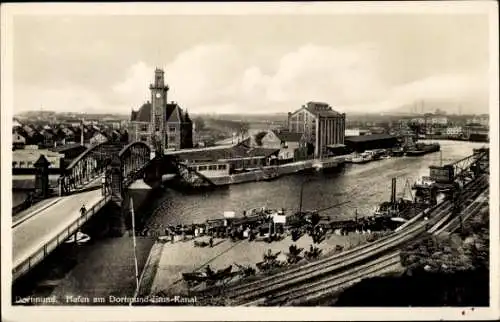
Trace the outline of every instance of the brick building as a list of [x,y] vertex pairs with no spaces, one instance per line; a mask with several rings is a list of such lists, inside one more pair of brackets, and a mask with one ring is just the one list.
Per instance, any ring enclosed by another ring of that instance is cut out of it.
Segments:
[[176,150],[193,147],[193,123],[188,114],[175,102],[167,102],[167,96],[169,88],[165,83],[164,76],[164,71],[160,69],[156,69],[154,83],[150,85],[151,96],[151,100],[142,105],[138,111],[132,111],[131,116],[131,121],[128,128],[129,142],[142,141],[147,143],[154,148],[159,148],[164,151],[167,150]]

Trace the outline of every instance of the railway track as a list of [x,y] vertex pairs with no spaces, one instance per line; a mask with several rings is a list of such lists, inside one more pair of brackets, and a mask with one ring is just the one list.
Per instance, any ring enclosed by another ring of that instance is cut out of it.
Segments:
[[[399,252],[394,252],[358,266],[350,270],[344,271],[333,276],[330,276],[315,282],[302,285],[298,287],[291,288],[274,295],[270,298],[264,300],[260,299],[261,305],[274,306],[285,304],[292,306],[323,297],[331,293],[332,289],[336,289],[343,288],[353,284],[373,274],[379,274],[380,272],[399,264],[400,260],[399,256]],[[260,301],[258,300],[249,305],[256,305]]]
[[[372,243],[361,246],[348,251],[289,270],[252,282],[236,285],[225,289],[224,296],[231,299],[236,305],[257,304],[270,295],[274,295],[287,290],[294,289],[298,285],[309,285],[320,279],[350,268],[355,265],[359,265],[373,257],[382,255],[392,250],[413,239],[417,236],[425,231],[427,225],[442,224],[442,220],[446,213],[451,207],[451,202],[447,200],[424,212],[428,215],[432,215],[430,219],[424,222],[416,222],[397,233],[392,234]],[[470,182],[465,188],[464,186],[465,191],[473,191],[480,185],[484,185],[485,181],[484,176]]]
[[460,227],[460,221],[464,222],[468,219],[473,215],[485,208],[489,207],[489,193],[490,189],[488,187],[466,208],[461,212],[461,217],[456,217],[454,218],[441,228],[436,229],[435,234],[438,235],[445,232],[452,233]]
[[[383,272],[398,266],[400,262],[400,257],[399,250],[373,260],[350,270],[345,271],[339,274],[314,282],[290,288],[274,295],[269,299],[261,299],[245,304],[249,306],[258,305],[275,306],[284,304],[291,306],[303,305],[319,299],[323,298],[362,280],[366,278],[379,275]],[[476,196],[475,200],[462,211],[462,215],[465,220],[485,206],[485,196],[490,192],[488,188]],[[434,235],[437,235],[445,231],[453,232],[457,227],[455,218],[443,225],[443,220],[439,221],[428,231]]]

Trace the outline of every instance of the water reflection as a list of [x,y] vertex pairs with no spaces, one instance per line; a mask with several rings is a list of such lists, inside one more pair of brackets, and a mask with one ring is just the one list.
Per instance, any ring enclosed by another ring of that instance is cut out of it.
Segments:
[[[300,189],[304,181],[311,180],[305,184],[303,194],[303,209],[322,209],[337,204],[349,201],[349,203],[327,210],[325,214],[335,215],[340,218],[353,217],[356,208],[360,215],[370,214],[379,203],[390,198],[391,178],[397,177],[397,190],[399,195],[410,192],[408,185],[423,175],[428,175],[428,165],[440,165],[440,153],[434,153],[420,157],[404,157],[377,161],[365,164],[346,165],[343,173],[291,175],[267,182],[255,182],[229,186],[228,188],[197,194],[185,194],[168,188],[156,202],[156,208],[149,220],[149,225],[159,225],[198,222],[211,218],[221,218],[224,211],[234,211],[240,213],[246,209],[264,206],[271,208],[299,209]],[[472,153],[473,148],[485,146],[481,143],[476,143],[449,141],[441,141],[443,163],[458,160]]]

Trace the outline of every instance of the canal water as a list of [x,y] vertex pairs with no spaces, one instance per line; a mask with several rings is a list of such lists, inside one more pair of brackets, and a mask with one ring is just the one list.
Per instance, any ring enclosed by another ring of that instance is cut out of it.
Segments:
[[[241,214],[243,210],[256,207],[283,208],[290,210],[298,209],[300,202],[300,191],[303,184],[303,209],[307,210],[328,208],[340,203],[347,203],[323,212],[339,218],[352,218],[357,209],[358,216],[369,215],[380,202],[390,199],[391,178],[396,177],[398,194],[410,197],[410,186],[419,176],[428,175],[429,165],[439,165],[441,154],[444,165],[472,154],[472,149],[484,146],[485,144],[453,141],[440,141],[442,153],[434,153],[419,157],[403,157],[376,161],[365,164],[348,164],[339,172],[328,174],[318,173],[286,176],[273,181],[247,183],[234,185],[208,192],[187,194],[167,187],[164,191],[156,192],[157,197],[148,206],[150,213],[139,214],[146,218],[145,224],[146,228],[158,228],[167,225],[196,223],[211,218],[222,218],[224,211],[234,211]],[[31,291],[23,287],[23,295],[53,295],[63,299],[67,294],[87,296],[107,296],[111,295],[132,296],[135,285],[131,237],[127,234],[120,238],[99,238],[93,234],[93,242],[70,249],[72,263],[68,267],[68,255],[62,251],[40,265],[47,267],[37,277]],[[144,265],[153,241],[152,237],[139,237],[138,244],[139,270]],[[55,278],[54,271],[60,271]]]
[[300,203],[300,191],[303,185],[303,210],[319,210],[342,204],[324,211],[322,213],[341,218],[352,217],[356,210],[360,216],[371,214],[379,203],[390,199],[391,178],[397,177],[397,195],[411,198],[411,186],[417,178],[429,174],[429,165],[444,164],[455,161],[472,154],[472,150],[485,144],[453,141],[440,141],[442,153],[433,153],[418,157],[402,157],[375,161],[365,164],[346,164],[343,170],[327,174],[320,173],[285,176],[273,181],[255,182],[229,186],[223,189],[196,194],[184,194],[173,189],[166,189],[162,196],[156,202],[155,208],[148,222],[148,226],[152,228],[166,225],[202,222],[210,218],[221,218],[224,211],[234,211],[239,215],[244,210],[256,207],[283,208],[298,211]]

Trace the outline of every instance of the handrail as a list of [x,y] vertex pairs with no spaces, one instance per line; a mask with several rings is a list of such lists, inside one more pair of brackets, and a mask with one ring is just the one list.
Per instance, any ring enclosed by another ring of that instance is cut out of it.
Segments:
[[42,247],[41,247],[26,259],[17,264],[13,262],[14,266],[12,270],[13,276],[13,280],[15,280],[29,271],[34,266],[46,258],[49,253],[63,243],[85,223],[92,216],[100,210],[105,204],[111,200],[111,195],[107,195],[88,210],[84,215],[77,218],[66,228],[59,233],[54,237],[44,243]]
[[72,169],[75,165],[87,155],[96,149],[98,147],[103,146],[107,143],[108,144],[110,143],[106,141],[107,142],[102,142],[98,144],[94,145],[93,145],[88,148],[82,153],[79,155],[66,167],[65,171]]

